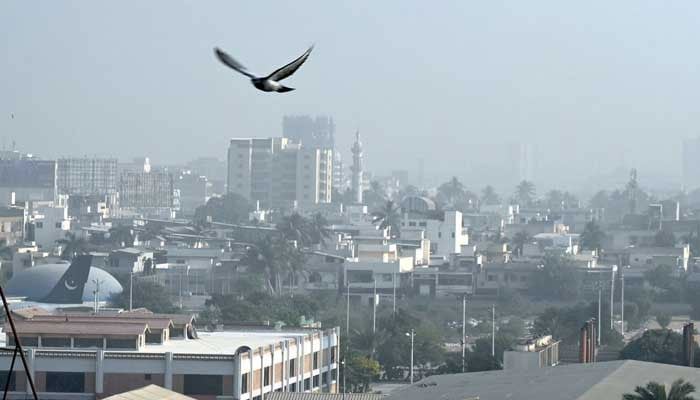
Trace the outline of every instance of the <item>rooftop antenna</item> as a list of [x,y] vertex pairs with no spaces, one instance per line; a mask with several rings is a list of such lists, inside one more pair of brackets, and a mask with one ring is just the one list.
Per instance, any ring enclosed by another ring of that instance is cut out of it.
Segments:
[[[14,347],[13,356],[10,365],[4,389],[3,399],[6,399],[10,383],[17,354],[19,353],[24,369],[24,371],[31,371],[27,363],[14,323],[2,286],[0,286],[0,295],[2,299],[3,305],[6,315],[6,317],[10,325],[14,341]],[[34,400],[38,400],[33,380],[32,373],[26,373],[26,377]]]

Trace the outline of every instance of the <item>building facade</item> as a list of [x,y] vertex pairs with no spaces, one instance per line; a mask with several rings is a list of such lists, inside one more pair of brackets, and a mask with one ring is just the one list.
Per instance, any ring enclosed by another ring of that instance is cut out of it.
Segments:
[[330,203],[333,177],[333,150],[314,148],[307,148],[286,138],[269,138],[267,139],[231,139],[228,152],[228,192],[237,194],[265,208],[290,208],[301,207],[323,203]]
[[59,193],[71,195],[104,195],[116,192],[117,186],[117,159],[107,158],[63,158],[57,160],[57,184]]
[[173,190],[174,188],[172,175],[166,172],[126,172],[120,176],[119,187],[119,203],[121,207],[134,208],[168,208],[173,206]]
[[[143,313],[136,311],[116,314],[77,314],[47,315],[43,313],[16,318],[16,326],[26,351],[32,377],[41,399],[99,399],[121,392],[153,384],[202,400],[239,400],[262,399],[265,394],[275,391],[300,392],[337,392],[339,335],[337,328],[328,330],[295,328],[291,330],[261,326],[214,332],[197,332],[192,316]],[[16,364],[10,384],[12,398],[20,398],[30,391],[21,362]],[[7,372],[12,356],[12,350],[1,350],[0,367]],[[12,338],[7,334],[5,343],[12,346]]]
[[11,204],[15,201],[55,201],[57,193],[57,174],[56,161],[52,161],[29,159],[22,159],[18,160],[0,160],[0,202],[5,205]]

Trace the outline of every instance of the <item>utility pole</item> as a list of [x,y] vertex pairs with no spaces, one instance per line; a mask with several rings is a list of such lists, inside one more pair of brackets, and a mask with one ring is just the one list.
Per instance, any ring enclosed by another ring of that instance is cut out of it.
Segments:
[[130,274],[130,278],[129,297],[129,311],[132,311],[133,305],[133,271],[131,271]]
[[392,272],[393,295],[393,314],[396,314],[396,274]]
[[620,276],[621,282],[621,333],[624,339],[625,329],[624,308],[625,305],[624,294],[625,285],[624,280],[624,270],[621,270]]
[[346,337],[347,335],[346,342],[349,340],[349,336],[350,312],[350,285],[348,281],[347,283],[347,287],[346,306]]
[[615,280],[616,266],[613,266],[614,269],[611,270],[611,280],[610,301],[610,329],[613,330],[614,328],[614,294],[615,286],[614,284]]
[[492,351],[491,353],[493,358],[495,359],[495,305],[492,305]]
[[373,296],[372,300],[373,308],[373,315],[372,328],[373,336],[376,335],[376,322],[377,302],[378,298],[377,297],[377,283],[375,278],[374,283]]
[[599,285],[598,292],[598,317],[597,324],[598,330],[597,341],[597,345],[600,346],[601,344],[601,330],[602,328],[601,311],[602,289]]
[[462,336],[461,341],[462,363],[462,373],[466,372],[465,371],[466,359],[465,360],[466,354],[466,342],[465,344],[466,338],[466,295],[463,295],[462,308]]
[[415,330],[411,329],[410,333],[406,333],[406,336],[410,336],[411,340],[411,344],[410,363],[410,381],[411,385],[413,384],[414,380],[414,344]]

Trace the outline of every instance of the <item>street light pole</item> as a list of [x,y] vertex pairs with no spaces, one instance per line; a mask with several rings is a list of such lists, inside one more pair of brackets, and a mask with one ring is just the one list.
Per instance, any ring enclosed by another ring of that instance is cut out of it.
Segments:
[[625,329],[624,308],[625,304],[624,295],[625,284],[624,279],[624,270],[620,270],[621,286],[621,333],[624,339]]
[[601,344],[601,332],[602,327],[601,312],[602,290],[599,285],[598,292],[598,319],[597,324],[598,330],[597,341],[597,345],[600,346]]
[[129,311],[132,311],[133,303],[133,271],[131,271],[130,274],[130,278],[129,297]]
[[462,372],[465,373],[465,363],[466,365],[465,358],[466,354],[465,350],[466,348],[465,344],[466,336],[466,295],[463,295],[462,308],[462,336],[461,341],[462,363]]
[[411,340],[410,365],[410,383],[413,384],[414,382],[414,344],[415,330],[411,329],[410,333],[406,333],[406,336],[410,336]]
[[492,351],[491,353],[493,358],[495,358],[495,305],[492,305]]

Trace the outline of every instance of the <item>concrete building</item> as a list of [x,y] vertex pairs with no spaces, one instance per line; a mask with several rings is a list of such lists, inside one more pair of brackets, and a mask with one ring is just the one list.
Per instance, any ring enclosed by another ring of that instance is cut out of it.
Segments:
[[363,204],[363,198],[364,184],[363,161],[362,144],[360,138],[360,134],[357,130],[355,141],[352,147],[353,160],[353,164],[351,168],[352,173],[351,178],[351,189],[353,194],[353,198],[356,204]]
[[42,202],[44,203],[35,204],[32,208],[28,223],[30,234],[30,239],[35,242],[39,249],[50,251],[56,247],[56,241],[64,238],[71,228],[71,221],[68,215],[68,207],[64,205],[57,205],[52,202]]
[[[108,313],[95,315],[78,313],[50,315],[45,312],[26,312],[16,317],[16,327],[27,353],[31,373],[41,399],[99,399],[118,393],[152,384],[201,400],[240,400],[261,399],[265,394],[275,391],[302,392],[337,392],[339,338],[338,329],[276,329],[266,326],[243,327],[228,331],[198,332],[192,315],[154,314],[136,309],[134,312]],[[29,392],[25,373],[20,362],[15,364],[15,372],[9,384],[13,398],[19,398]],[[0,368],[8,370],[12,350],[2,350],[0,354]],[[4,344],[12,345],[7,325]]]
[[10,246],[23,242],[25,235],[25,227],[27,216],[25,209],[18,207],[0,207],[0,241],[5,243],[6,245]]
[[307,115],[300,115],[296,116],[284,116],[282,130],[283,136],[292,140],[297,143],[301,143],[304,147],[322,149],[327,149],[334,150],[335,146],[335,124],[332,117],[324,116],[317,116],[313,118]]
[[416,383],[391,393],[386,399],[391,400],[421,400],[430,399],[453,400],[533,400],[582,400],[621,399],[624,393],[633,393],[636,386],[645,386],[648,382],[653,381],[665,384],[667,391],[672,382],[680,378],[696,386],[700,385],[700,376],[696,368],[629,360],[564,365],[555,367],[492,371],[431,376]]
[[280,208],[289,209],[331,202],[331,196],[333,173],[333,150],[305,147],[301,144],[292,142],[286,138],[271,138],[267,139],[231,139],[228,153],[228,192],[237,194],[253,202],[259,202],[262,208]]
[[179,194],[179,206],[180,214],[186,216],[194,215],[196,208],[205,204],[208,200],[210,196],[210,189],[211,185],[206,176],[195,175],[190,171],[182,171],[174,180],[174,188]]
[[518,344],[514,345],[513,350],[505,350],[503,356],[503,370],[519,370],[526,371],[531,369],[555,366],[559,364],[559,341],[554,340],[551,335],[541,337],[521,340]]
[[0,205],[9,205],[21,201],[55,201],[57,194],[57,178],[56,161],[51,161],[28,159],[21,159],[19,160],[0,160]]
[[89,158],[62,158],[57,160],[57,184],[59,193],[71,195],[104,195],[116,192],[117,188],[117,159],[111,158]]
[[137,212],[144,212],[150,215],[162,215],[166,216],[171,214],[174,203],[174,187],[172,175],[166,172],[126,172],[120,176],[119,187],[119,200],[120,212],[124,213],[127,210],[133,210]]
[[402,230],[421,229],[425,231],[426,238],[430,241],[431,251],[431,255],[448,256],[455,253],[460,253],[462,246],[469,245],[469,238],[466,229],[463,228],[462,213],[458,211],[445,211],[442,219],[433,218],[423,214],[411,213],[404,213],[401,224]]

